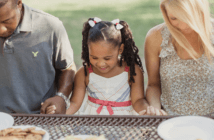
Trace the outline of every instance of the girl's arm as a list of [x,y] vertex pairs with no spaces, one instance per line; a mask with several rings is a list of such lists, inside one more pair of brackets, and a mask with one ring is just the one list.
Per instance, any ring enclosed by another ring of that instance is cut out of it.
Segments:
[[[144,49],[145,55],[145,59],[146,67],[148,75],[148,82],[146,90],[146,98],[148,102],[151,107],[147,109],[147,114],[154,115],[158,115],[154,112],[157,112],[157,109],[162,111],[161,108],[161,103],[160,99],[161,93],[160,71],[159,72],[160,66],[160,60],[159,56],[161,49],[162,38],[161,34],[161,30],[163,26],[163,24],[161,24],[151,29],[147,34],[145,42],[145,51]],[[164,115],[166,114],[161,113]]]
[[74,83],[74,89],[72,93],[72,95],[70,101],[70,106],[68,110],[67,109],[66,114],[74,114],[78,111],[81,106],[82,103],[85,96],[86,86],[86,78],[84,70],[84,67],[83,67],[79,69],[75,76]]
[[131,100],[133,107],[137,113],[142,112],[140,111],[146,110],[149,105],[148,104],[146,100],[145,101],[144,92],[144,78],[143,73],[137,64],[136,66],[135,64],[135,68],[136,76],[133,77],[135,81],[131,83]]

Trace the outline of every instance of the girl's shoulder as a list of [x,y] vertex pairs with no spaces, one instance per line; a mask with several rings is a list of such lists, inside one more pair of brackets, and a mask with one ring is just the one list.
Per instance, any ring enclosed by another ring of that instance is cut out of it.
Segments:
[[89,77],[89,71],[87,65],[86,68],[87,75],[85,75],[85,70],[84,66],[83,66],[79,68],[75,76],[75,78],[80,78],[84,80],[86,84],[87,85]]
[[[139,65],[135,64],[135,70],[136,76],[134,76],[134,80],[135,78],[136,77],[142,77],[144,73],[140,67]],[[127,69],[128,75],[129,78],[128,79],[129,82],[131,77],[130,69],[130,65],[129,67],[124,61],[125,65],[124,63],[125,68],[125,72]],[[130,81],[129,83],[131,85]]]
[[76,74],[76,75],[84,72],[84,67],[82,65],[78,70]]

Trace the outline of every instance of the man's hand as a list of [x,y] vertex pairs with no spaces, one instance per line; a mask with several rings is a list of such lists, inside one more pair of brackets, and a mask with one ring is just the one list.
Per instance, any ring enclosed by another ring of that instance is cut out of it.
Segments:
[[54,96],[54,97],[47,99],[42,105],[40,112],[42,114],[54,114],[49,112],[49,108],[52,106],[55,106],[55,114],[65,114],[66,112],[66,104],[63,98],[59,96]]

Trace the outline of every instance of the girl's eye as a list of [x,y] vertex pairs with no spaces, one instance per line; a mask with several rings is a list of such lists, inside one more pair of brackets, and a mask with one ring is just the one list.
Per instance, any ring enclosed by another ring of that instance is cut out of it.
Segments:
[[110,60],[110,58],[105,58],[105,60]]
[[92,59],[96,59],[98,58],[92,57]]

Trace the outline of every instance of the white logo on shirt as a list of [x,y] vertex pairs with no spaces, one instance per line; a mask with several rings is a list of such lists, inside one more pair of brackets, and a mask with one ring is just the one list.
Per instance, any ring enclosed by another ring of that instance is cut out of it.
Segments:
[[34,56],[34,57],[38,57],[37,56],[39,52],[38,51],[36,52],[32,52]]

